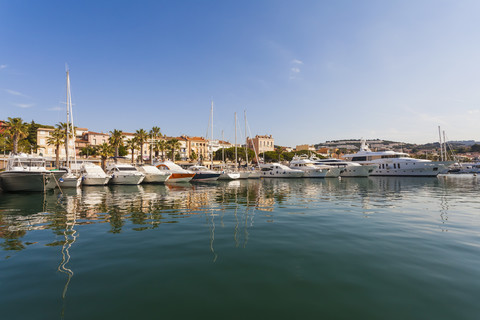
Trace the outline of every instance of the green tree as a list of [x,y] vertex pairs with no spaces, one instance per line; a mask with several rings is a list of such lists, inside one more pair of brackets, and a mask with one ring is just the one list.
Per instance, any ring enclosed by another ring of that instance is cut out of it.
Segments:
[[14,118],[9,117],[7,122],[4,125],[6,128],[5,132],[10,138],[12,142],[13,146],[13,152],[14,154],[18,153],[18,145],[20,140],[28,136],[28,124],[24,123],[22,119],[18,117]]
[[174,138],[175,139],[172,139],[167,142],[169,149],[171,149],[172,161],[175,161],[175,151],[181,147],[181,142],[180,144],[179,140]]
[[153,162],[153,158],[152,151],[154,148],[156,144],[157,139],[160,137],[161,137],[161,132],[159,127],[155,126],[150,130],[149,134],[149,138],[153,141],[150,141],[150,146],[151,144],[150,151],[150,160],[152,164]]
[[137,140],[135,137],[131,139],[126,141],[125,146],[125,147],[131,151],[131,162],[133,165],[134,161],[134,154],[137,147]]
[[147,140],[148,136],[148,133],[143,129],[138,129],[135,134],[135,138],[137,139],[137,143],[139,146],[141,155],[140,160],[141,158],[140,163],[143,163],[143,149],[144,145]]
[[198,157],[194,150],[193,149],[190,155],[190,160],[194,161],[194,159],[195,161]]
[[119,149],[123,144],[123,134],[122,130],[113,129],[115,130],[111,131],[110,132],[109,142],[110,144],[114,149],[114,153],[115,157],[114,160],[116,164],[117,162],[117,158],[119,155]]
[[62,129],[58,127],[54,129],[54,130],[47,139],[47,144],[50,145],[55,146],[56,162],[56,167],[58,170],[59,166],[59,159],[60,147],[64,142],[64,135]]
[[80,156],[85,156],[87,159],[90,156],[95,156],[97,153],[97,149],[89,145],[81,149],[79,153]]
[[471,146],[470,151],[473,152],[480,152],[480,144],[475,144]]
[[[163,139],[161,140],[156,141],[155,146],[155,150],[161,151],[162,153],[162,161],[166,160],[165,159],[165,151],[167,148],[167,141]],[[158,153],[156,156],[158,157]]]
[[114,154],[112,146],[106,143],[104,143],[98,146],[97,147],[97,154],[101,157],[101,161],[102,169],[105,170],[106,160],[111,156]]

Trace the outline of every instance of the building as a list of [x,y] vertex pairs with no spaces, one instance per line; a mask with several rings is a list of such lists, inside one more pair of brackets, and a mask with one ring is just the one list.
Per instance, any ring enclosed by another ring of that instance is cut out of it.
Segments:
[[101,133],[89,131],[83,132],[82,139],[88,142],[88,145],[92,146],[96,146],[101,145],[104,143],[108,143],[109,141],[109,134],[105,133]]
[[[55,129],[51,128],[37,128],[37,154],[46,157],[52,158],[56,157],[56,145],[48,145],[48,140]],[[74,155],[74,147],[76,143],[76,138],[70,139],[69,144],[69,150],[68,148],[69,158]],[[66,149],[64,145],[62,144],[59,149],[59,155],[60,159],[65,159]],[[76,153],[78,154],[79,149]]]
[[274,140],[272,136],[273,135],[257,135],[253,138],[247,138],[248,146],[249,149],[252,149],[258,153],[260,153],[270,151],[274,151]]
[[296,147],[296,151],[301,151],[305,150],[307,151],[311,151],[315,152],[316,150],[314,146],[312,145],[305,144],[303,145],[297,145]]

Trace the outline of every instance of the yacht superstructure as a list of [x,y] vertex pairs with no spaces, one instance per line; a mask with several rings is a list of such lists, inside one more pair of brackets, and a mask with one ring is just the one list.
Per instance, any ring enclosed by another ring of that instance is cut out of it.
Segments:
[[101,167],[92,163],[83,163],[80,168],[80,172],[82,179],[82,184],[84,185],[93,186],[98,185],[102,186],[108,184],[109,180],[110,180],[111,176],[106,174]]
[[309,158],[317,165],[327,165],[340,168],[343,170],[340,174],[341,177],[368,177],[373,171],[376,167],[375,165],[362,165],[358,163],[332,158],[325,159],[321,159],[314,157]]
[[193,172],[186,170],[182,168],[178,165],[171,161],[163,161],[165,162],[156,163],[156,167],[162,171],[163,171],[167,172],[172,174],[171,175],[167,181],[168,183],[183,182],[189,182],[196,175]]
[[343,169],[335,167],[326,165],[317,165],[311,160],[306,157],[306,155],[301,156],[295,156],[290,163],[290,168],[300,170],[304,172],[304,177],[315,178],[319,178],[338,177]]
[[156,167],[151,165],[142,165],[137,167],[138,171],[144,174],[145,176],[143,183],[163,183],[169,179],[171,175],[172,174],[164,170],[160,170]]

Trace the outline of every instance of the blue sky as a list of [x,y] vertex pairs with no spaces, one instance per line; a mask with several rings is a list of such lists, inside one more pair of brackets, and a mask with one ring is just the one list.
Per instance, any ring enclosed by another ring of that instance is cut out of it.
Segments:
[[454,140],[471,139],[480,140],[480,18],[480,1],[345,1],[249,1],[54,1],[0,0],[0,119],[17,116],[52,126],[65,118],[65,62],[70,68],[75,121],[77,126],[105,132],[115,129],[131,132],[158,125],[166,135],[205,135],[209,124],[210,100],[214,99],[214,136],[219,137],[224,129],[225,139],[234,140],[234,112],[238,113],[239,125],[243,130],[243,110],[247,109],[247,115],[252,134],[273,134],[276,144],[290,146],[347,138],[379,138],[419,143],[438,140],[438,124],[445,130],[448,138]]

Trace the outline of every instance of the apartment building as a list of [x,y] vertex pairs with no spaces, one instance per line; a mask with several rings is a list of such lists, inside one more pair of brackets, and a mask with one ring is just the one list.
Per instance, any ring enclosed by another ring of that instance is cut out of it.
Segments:
[[257,135],[253,138],[247,138],[248,146],[248,148],[254,150],[258,153],[260,153],[270,151],[274,151],[274,138],[270,135]]

